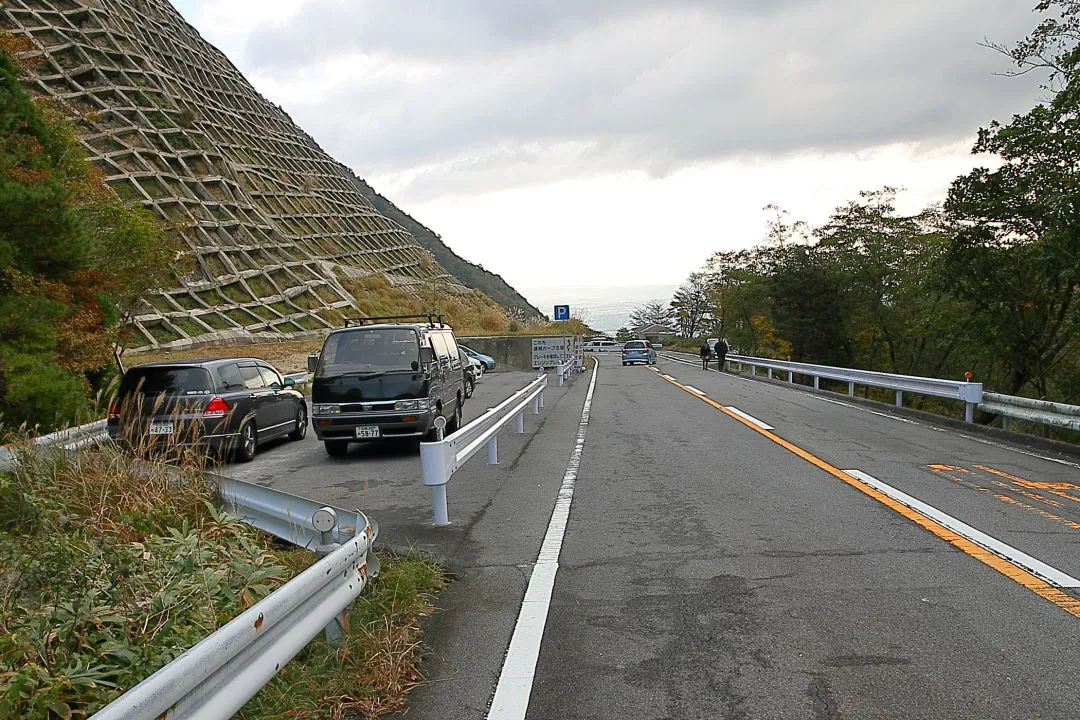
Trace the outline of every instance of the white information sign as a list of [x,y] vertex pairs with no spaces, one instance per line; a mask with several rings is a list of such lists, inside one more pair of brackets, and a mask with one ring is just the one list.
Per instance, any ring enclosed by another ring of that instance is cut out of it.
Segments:
[[565,336],[563,337],[540,337],[532,338],[532,368],[554,367],[563,363],[574,356],[574,336]]

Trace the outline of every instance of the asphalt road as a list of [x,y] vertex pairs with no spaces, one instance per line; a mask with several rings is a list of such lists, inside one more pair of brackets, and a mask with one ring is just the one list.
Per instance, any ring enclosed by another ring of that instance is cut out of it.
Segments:
[[[601,355],[587,426],[580,422],[591,373],[548,391],[540,416],[527,416],[526,435],[503,434],[498,467],[478,456],[454,476],[448,488],[451,528],[431,528],[430,495],[420,484],[415,446],[376,450],[358,448],[349,458],[331,460],[313,440],[270,448],[251,464],[226,467],[234,475],[340,505],[357,506],[378,519],[385,544],[422,548],[446,562],[456,575],[427,626],[426,684],[414,692],[409,718],[486,718],[527,586],[580,434],[584,440],[528,704],[530,720],[586,718],[1076,718],[1080,704],[1080,603],[1069,581],[1080,576],[1080,464],[850,403],[841,396],[827,396],[702,369],[663,351],[657,367],[622,367],[617,356]],[[530,381],[525,373],[486,375],[465,415],[473,417]],[[986,552],[951,530],[959,520],[1003,543],[998,554]],[[899,490],[920,513],[886,496]]]

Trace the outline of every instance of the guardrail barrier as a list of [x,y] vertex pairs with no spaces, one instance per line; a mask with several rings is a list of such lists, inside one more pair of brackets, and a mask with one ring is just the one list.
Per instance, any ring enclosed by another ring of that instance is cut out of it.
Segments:
[[848,382],[848,394],[853,396],[856,385],[890,389],[895,390],[895,405],[901,408],[904,392],[956,399],[965,402],[965,421],[973,422],[974,409],[983,399],[982,383],[947,380],[876,372],[728,354],[726,358],[726,364],[737,364],[741,372],[743,365],[749,365],[754,375],[759,367],[766,369],[767,377],[772,379],[774,369],[787,373],[789,382],[794,382],[794,374],[811,376],[815,390],[820,389],[819,380],[823,378]]
[[[369,554],[376,537],[376,528],[358,512],[358,522],[365,522],[360,533],[339,546],[335,544],[326,556],[95,714],[93,720],[129,720],[133,718],[159,718],[163,720],[182,720],[188,718],[228,719],[250,699],[323,628],[332,637],[330,629],[340,615],[362,591],[368,579],[378,573],[374,554]],[[315,527],[328,527],[329,514],[313,517]]]
[[984,393],[982,400],[978,406],[980,410],[1002,416],[1003,429],[1008,429],[1008,422],[1010,418],[1042,423],[1074,430],[1080,430],[1080,406],[995,393]]
[[421,483],[432,488],[432,501],[434,524],[438,526],[449,525],[446,492],[446,486],[454,472],[459,468],[483,447],[487,446],[488,464],[498,464],[498,432],[513,419],[516,433],[524,433],[524,410],[531,402],[533,414],[538,414],[543,405],[543,396],[548,380],[546,372],[497,406],[451,435],[438,441],[420,443]]

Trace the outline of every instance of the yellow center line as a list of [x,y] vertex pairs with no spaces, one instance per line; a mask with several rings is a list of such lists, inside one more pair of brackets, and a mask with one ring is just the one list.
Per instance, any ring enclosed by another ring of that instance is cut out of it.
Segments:
[[707,396],[696,394],[673,378],[664,376],[654,370],[661,378],[710,405],[724,414],[822,470],[881,503],[972,557],[1059,607],[1075,617],[1080,618],[1080,601],[1025,570],[1011,563],[893,499],[801,448],[737,415]]

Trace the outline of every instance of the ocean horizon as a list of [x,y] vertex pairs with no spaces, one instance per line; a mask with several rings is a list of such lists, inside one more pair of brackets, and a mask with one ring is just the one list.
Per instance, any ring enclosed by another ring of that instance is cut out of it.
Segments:
[[533,288],[516,288],[528,301],[549,317],[554,317],[554,305],[570,305],[571,316],[580,318],[595,330],[613,333],[623,327],[629,327],[629,318],[634,309],[655,300],[668,304],[679,285],[629,285],[608,287],[592,286],[576,286]]

